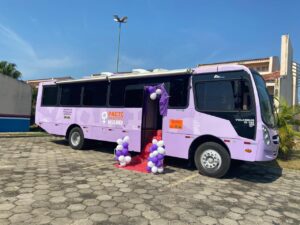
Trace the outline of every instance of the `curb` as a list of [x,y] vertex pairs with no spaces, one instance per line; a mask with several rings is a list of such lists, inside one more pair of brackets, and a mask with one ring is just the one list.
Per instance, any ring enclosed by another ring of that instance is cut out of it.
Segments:
[[9,138],[26,137],[43,137],[52,136],[48,134],[43,132],[3,132],[5,133],[0,133],[0,138]]

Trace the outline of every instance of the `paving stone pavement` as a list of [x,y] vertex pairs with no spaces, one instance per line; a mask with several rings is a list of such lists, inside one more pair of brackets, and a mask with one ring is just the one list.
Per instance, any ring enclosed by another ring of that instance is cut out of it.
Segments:
[[247,164],[233,172],[226,179],[215,179],[202,176],[195,170],[190,170],[181,165],[176,164],[174,159],[168,160],[169,164],[165,174],[157,175],[139,173],[115,168],[111,147],[98,145],[87,151],[76,151],[68,147],[62,138],[52,137],[32,137],[28,138],[0,138],[0,225],[13,224],[42,224],[63,225],[72,224],[76,225],[111,224],[149,224],[153,225],[176,224],[226,224],[230,225],[241,224],[274,224],[300,224],[300,173],[296,171],[282,171],[252,164]]

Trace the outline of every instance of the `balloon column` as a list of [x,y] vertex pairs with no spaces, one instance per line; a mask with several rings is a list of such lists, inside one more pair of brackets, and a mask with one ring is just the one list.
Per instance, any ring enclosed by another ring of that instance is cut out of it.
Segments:
[[150,99],[152,100],[156,100],[158,96],[160,96],[162,92],[163,91],[159,88],[155,89],[157,88],[150,86],[149,88],[148,86],[148,91],[150,95]]
[[119,162],[120,166],[124,167],[125,166],[131,162],[131,155],[130,157],[128,149],[129,143],[129,138],[130,137],[126,136],[122,139],[118,139],[117,141],[117,145],[118,144],[115,150],[115,155],[116,155],[115,159]]
[[165,154],[165,149],[163,140],[157,141],[159,140],[153,139],[152,141],[152,145],[150,148],[150,152],[148,160],[147,169],[148,172],[157,173],[162,173],[164,170],[163,165],[163,161]]

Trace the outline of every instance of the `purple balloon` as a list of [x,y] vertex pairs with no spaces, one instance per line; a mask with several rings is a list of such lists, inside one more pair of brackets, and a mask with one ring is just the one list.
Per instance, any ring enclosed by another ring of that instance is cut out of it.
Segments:
[[123,148],[128,148],[128,144],[129,143],[125,142],[121,145],[123,145]]
[[122,152],[122,154],[126,156],[128,153],[128,149],[123,149]]
[[157,161],[156,166],[158,167],[162,167],[163,165],[162,161],[158,160],[160,161]]
[[160,154],[157,155],[158,160],[162,160],[164,157],[164,155]]
[[147,166],[146,170],[149,172],[151,172],[151,167]]
[[151,157],[151,161],[154,163],[157,163],[158,160],[157,157],[153,157],[152,159]]
[[116,156],[118,157],[122,155],[122,151],[116,151]]
[[147,90],[150,94],[151,93],[155,92],[155,88],[151,86],[147,88]]
[[154,145],[153,143],[152,148],[154,151],[157,150],[158,147],[155,143]]
[[118,161],[118,156],[116,156],[115,159],[116,160]]

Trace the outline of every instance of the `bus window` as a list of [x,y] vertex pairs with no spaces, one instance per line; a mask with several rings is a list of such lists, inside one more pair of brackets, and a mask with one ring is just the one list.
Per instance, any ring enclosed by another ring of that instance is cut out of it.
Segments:
[[106,106],[107,90],[108,85],[107,82],[90,82],[88,83],[84,83],[83,86],[84,87],[83,94],[83,105],[86,106]]
[[81,93],[81,85],[77,84],[65,84],[61,86],[61,94],[60,105],[65,106],[78,106],[80,105]]
[[169,103],[169,107],[172,108],[183,108],[187,106],[188,102],[188,85],[189,79],[185,77],[186,78],[179,78],[171,79],[170,81],[169,96],[170,94]]
[[245,80],[221,80],[217,81],[213,81],[201,82],[196,83],[195,87],[196,97],[196,105],[199,111],[246,111],[250,110],[251,104],[251,98],[250,91],[249,82]]
[[135,85],[128,85],[125,90],[125,107],[132,107],[141,108],[143,104],[143,100],[144,86],[145,85],[139,84]]
[[58,91],[58,87],[53,85],[54,86],[43,86],[42,102],[42,106],[56,106],[57,102]]
[[124,79],[122,82],[122,80],[120,81],[112,81],[110,86],[109,103],[110,106],[118,106],[116,107],[124,106],[124,98],[125,84]]

